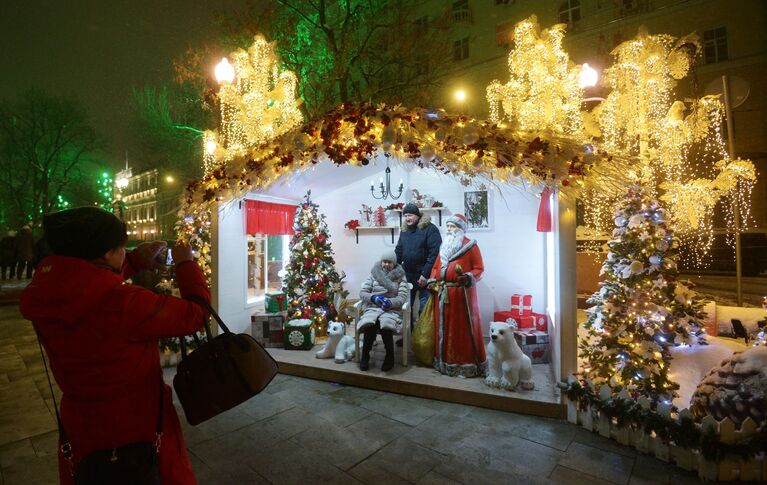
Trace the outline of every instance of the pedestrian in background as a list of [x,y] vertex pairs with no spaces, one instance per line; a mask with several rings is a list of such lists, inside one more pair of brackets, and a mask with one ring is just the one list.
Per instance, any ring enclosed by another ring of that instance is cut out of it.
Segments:
[[2,280],[6,280],[6,270],[10,269],[8,278],[13,279],[16,272],[17,261],[16,254],[16,231],[9,231],[0,241],[0,267],[2,275]]
[[20,281],[22,279],[26,268],[26,278],[28,279],[32,277],[34,268],[33,264],[34,258],[34,239],[31,228],[27,225],[24,225],[16,236],[16,255],[18,263],[17,270],[17,277]]

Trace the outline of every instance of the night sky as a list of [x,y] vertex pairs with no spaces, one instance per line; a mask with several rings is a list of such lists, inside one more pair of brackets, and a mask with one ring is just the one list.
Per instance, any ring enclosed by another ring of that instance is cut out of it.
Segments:
[[128,135],[129,101],[132,86],[170,81],[172,77],[172,60],[189,47],[217,37],[213,19],[216,12],[240,10],[246,0],[73,0],[0,0],[0,98],[12,97],[30,87],[38,87],[51,94],[73,94],[79,98],[90,116],[93,125],[107,141],[104,158],[112,165],[118,167],[123,163],[126,148],[130,152],[130,140]]

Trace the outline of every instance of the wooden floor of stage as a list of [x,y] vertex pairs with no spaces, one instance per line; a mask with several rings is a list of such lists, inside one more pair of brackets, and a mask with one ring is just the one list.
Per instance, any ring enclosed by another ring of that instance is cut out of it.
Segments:
[[371,366],[368,371],[362,372],[354,361],[336,365],[333,359],[317,359],[314,354],[324,346],[318,343],[311,351],[286,350],[277,348],[267,349],[279,364],[281,373],[390,392],[539,416],[565,418],[565,407],[560,402],[560,392],[555,383],[553,372],[549,364],[533,365],[535,389],[530,391],[520,390],[513,392],[487,387],[481,378],[459,378],[446,376],[430,368],[415,366],[411,354],[408,368],[402,366],[401,348],[397,348],[394,368],[388,372],[382,372],[380,368],[384,355],[383,345],[379,342],[371,355]]

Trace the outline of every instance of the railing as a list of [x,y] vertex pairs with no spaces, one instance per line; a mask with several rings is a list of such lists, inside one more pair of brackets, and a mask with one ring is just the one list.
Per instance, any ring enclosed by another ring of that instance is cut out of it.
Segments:
[[[640,428],[618,425],[617,420],[605,415],[592,406],[587,405],[584,409],[580,409],[578,403],[565,398],[568,421],[624,445],[633,447],[639,451],[650,454],[663,461],[675,463],[678,467],[690,471],[697,471],[699,477],[705,480],[736,481],[767,481],[767,461],[763,452],[748,460],[736,455],[728,455],[719,462],[707,459],[697,450],[678,446]],[[742,424],[739,430],[729,417],[717,422],[712,416],[705,416],[700,424],[694,424],[701,433],[715,433],[723,444],[735,444],[747,440],[757,433],[758,424],[749,417]],[[681,423],[692,419],[692,413],[687,409],[672,413],[670,405],[658,404],[657,413],[662,417]],[[606,404],[611,398],[611,392],[608,386],[604,385],[599,389],[599,399]],[[650,401],[643,396],[634,401],[645,410],[650,410]],[[632,400],[624,389],[616,399]]]

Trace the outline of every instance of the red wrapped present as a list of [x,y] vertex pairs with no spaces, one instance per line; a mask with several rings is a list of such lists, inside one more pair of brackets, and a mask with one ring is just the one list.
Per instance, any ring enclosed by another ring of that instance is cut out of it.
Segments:
[[495,311],[493,317],[493,321],[500,322],[507,322],[507,320],[515,318],[511,311]]
[[536,330],[544,332],[548,332],[548,320],[546,315],[533,312],[531,315],[517,315],[513,316],[517,323],[517,329],[527,329]]
[[513,294],[511,297],[511,312],[515,315],[528,315],[532,314],[532,295],[525,295]]

